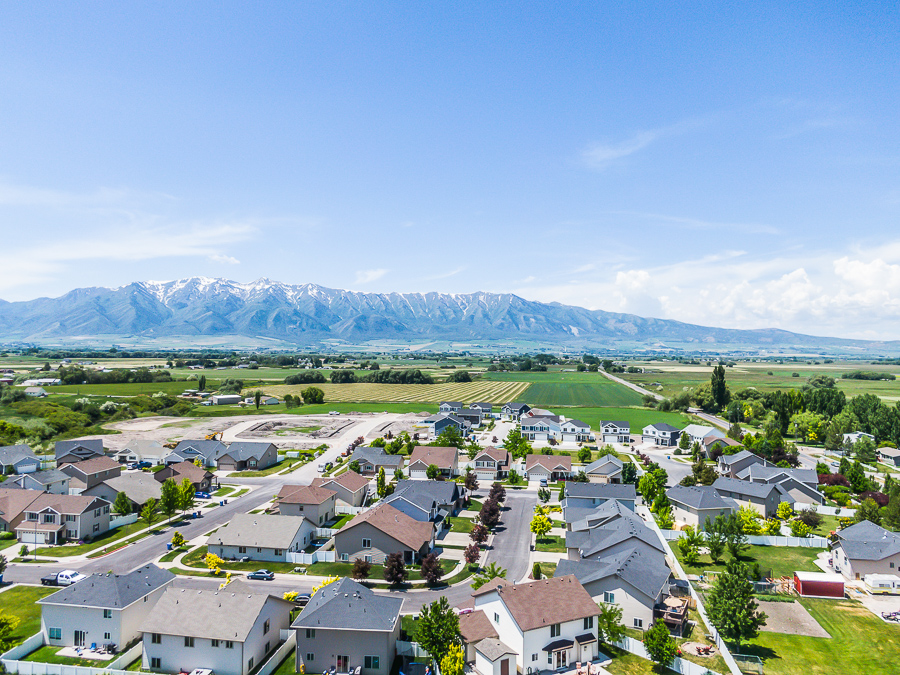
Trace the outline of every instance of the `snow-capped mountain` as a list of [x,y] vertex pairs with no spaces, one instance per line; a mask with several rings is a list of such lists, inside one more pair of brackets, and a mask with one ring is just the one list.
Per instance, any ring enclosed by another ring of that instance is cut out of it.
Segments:
[[137,282],[118,288],[81,288],[59,297],[12,303],[0,302],[0,340],[19,340],[89,336],[234,336],[265,337],[306,344],[313,340],[338,337],[355,343],[383,339],[408,340],[528,340],[590,345],[627,341],[631,343],[669,341],[763,345],[817,345],[853,342],[805,336],[778,330],[735,330],[703,327],[672,321],[529,301],[512,294],[366,293],[326,288],[313,284],[291,285],[264,279],[245,284],[223,279],[196,277],[166,282]]

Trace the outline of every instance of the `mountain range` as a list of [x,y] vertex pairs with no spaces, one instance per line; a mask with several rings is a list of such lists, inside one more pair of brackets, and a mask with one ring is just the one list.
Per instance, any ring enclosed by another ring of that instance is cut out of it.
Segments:
[[896,350],[899,343],[878,343],[809,336],[776,329],[743,330],[706,327],[674,321],[527,300],[513,294],[367,293],[327,288],[313,284],[291,285],[262,279],[246,284],[222,279],[197,277],[167,282],[137,282],[117,288],[96,287],[76,289],[60,297],[9,303],[0,299],[0,341],[70,342],[97,337],[142,339],[218,337],[263,338],[298,344],[337,339],[352,344],[380,341],[414,342],[418,341],[511,342],[589,346],[685,344],[701,347],[740,345],[755,347],[842,348],[853,350]]

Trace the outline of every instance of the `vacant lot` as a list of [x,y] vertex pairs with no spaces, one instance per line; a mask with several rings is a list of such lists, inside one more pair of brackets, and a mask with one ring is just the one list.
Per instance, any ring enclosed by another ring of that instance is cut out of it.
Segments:
[[[519,399],[529,386],[529,382],[502,382],[477,381],[469,383],[416,384],[382,384],[368,383],[334,384],[329,383],[312,385],[324,390],[326,402],[436,402],[451,400],[469,403],[476,401],[486,401],[494,403],[503,403]],[[310,385],[275,385],[263,387],[264,393],[280,397],[289,393],[295,396]]]

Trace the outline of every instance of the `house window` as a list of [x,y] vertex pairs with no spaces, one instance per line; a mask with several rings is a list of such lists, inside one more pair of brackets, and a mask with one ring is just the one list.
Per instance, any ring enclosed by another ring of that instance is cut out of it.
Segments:
[[66,522],[75,522],[76,518],[76,516],[74,515],[66,515]]
[[234,644],[233,641],[225,641],[225,648],[228,649],[233,649]]
[[189,636],[185,636],[184,639],[184,646],[187,647],[193,648],[194,646],[194,637]]
[[364,656],[364,667],[367,669],[380,669],[380,656]]
[[643,629],[643,620],[639,618],[634,618],[633,622],[634,624],[634,628],[641,629]]
[[306,658],[304,659],[308,662],[311,662],[315,660],[315,658],[314,653],[306,653]]
[[151,660],[151,668],[156,669],[162,668],[161,667],[161,659],[157,657],[152,657]]
[[218,639],[215,639],[211,640],[211,646],[214,648],[218,648],[219,646],[219,641]]
[[104,619],[108,619],[112,618],[112,610],[110,609],[104,609],[103,612],[103,617]]
[[494,615],[494,621],[495,623],[499,623],[499,614],[495,612]]
[[262,553],[262,549],[261,547],[257,547],[257,553],[260,554]]
[[890,568],[895,568],[895,564],[894,562],[890,562]]
[[103,506],[103,512],[104,514],[108,514],[110,512],[110,508],[109,506],[105,506],[104,508]]
[[105,640],[109,640],[111,639],[111,635],[109,632],[105,632],[104,634],[104,638]]
[[603,602],[609,604],[615,604],[615,597],[614,593],[610,592],[604,592],[603,597]]
[[366,549],[371,548],[371,539],[366,538],[362,538],[362,548]]
[[538,655],[537,653],[533,653],[531,657],[531,661],[533,662],[538,660]]
[[550,628],[551,632],[551,638],[556,637],[558,637],[561,633],[561,624],[557,623],[558,624],[552,624]]
[[254,658],[252,656],[248,661],[248,669],[251,670],[252,670],[254,662]]
[[95,509],[94,513],[94,517],[99,517],[101,514],[101,509],[97,508],[99,509]]
[[29,512],[27,515],[27,520],[32,521],[37,521],[38,519],[38,514],[33,512]]
[[366,563],[372,563],[373,561],[373,556],[371,555],[365,555],[364,558]]
[[54,628],[50,627],[48,633],[49,631],[49,638],[52,640],[57,640],[61,639],[61,628]]
[[274,549],[274,555],[277,556],[281,556],[283,553],[284,552],[280,549]]
[[42,522],[45,523],[55,523],[55,515],[53,514],[45,514],[44,513]]
[[270,650],[270,643],[268,640],[265,644],[265,646],[264,653],[267,654]]
[[593,616],[584,618],[583,627],[585,630],[594,628],[593,627],[594,621],[594,617]]
[[264,635],[268,633],[270,629],[270,620],[268,619],[264,622],[263,629],[263,633]]
[[151,643],[154,644],[161,644],[161,634],[157,633],[153,633],[151,636]]
[[341,560],[346,562],[349,561],[349,554],[347,553],[342,553],[341,556]]
[[311,629],[307,628],[306,631],[306,638],[309,639],[314,639],[315,637],[315,629]]
[[246,547],[242,546],[239,546],[238,548],[238,552],[242,554],[245,554],[246,552]]
[[302,505],[298,505],[298,510],[299,512],[303,512],[304,508]]
[[98,532],[100,528],[100,524],[98,523],[93,525],[93,531],[94,533]]

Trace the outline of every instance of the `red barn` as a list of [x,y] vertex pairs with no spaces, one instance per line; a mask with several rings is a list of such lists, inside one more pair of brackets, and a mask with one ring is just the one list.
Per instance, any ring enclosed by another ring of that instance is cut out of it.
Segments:
[[840,574],[834,573],[794,571],[794,584],[799,595],[805,597],[844,598],[844,579]]

